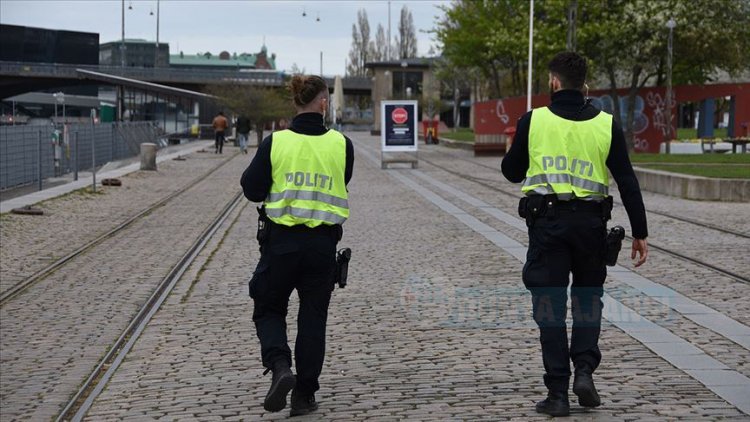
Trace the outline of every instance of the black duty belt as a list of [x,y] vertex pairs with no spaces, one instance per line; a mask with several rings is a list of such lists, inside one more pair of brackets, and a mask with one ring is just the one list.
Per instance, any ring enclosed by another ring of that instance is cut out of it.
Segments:
[[302,232],[311,232],[315,233],[322,232],[331,232],[336,230],[336,225],[328,225],[322,224],[318,226],[314,227],[309,227],[305,225],[300,225],[288,226],[275,223],[271,221],[272,229],[277,229],[285,231]]
[[561,211],[565,211],[576,212],[576,211],[601,213],[603,209],[603,203],[600,201],[588,201],[577,199],[574,199],[566,201],[558,201],[555,205],[555,209]]
[[343,235],[343,230],[342,226],[338,224],[332,225],[328,225],[322,224],[312,228],[305,225],[300,225],[288,226],[277,224],[268,219],[270,232],[277,231],[281,231],[305,233],[324,235],[331,235],[337,242],[340,241]]
[[601,201],[574,199],[563,201],[558,199],[556,195],[532,195],[521,198],[518,209],[520,216],[526,219],[527,224],[530,228],[536,218],[555,218],[555,214],[573,212],[583,212],[596,214],[600,216],[604,221],[608,221],[611,217],[612,203],[612,197],[608,196]]

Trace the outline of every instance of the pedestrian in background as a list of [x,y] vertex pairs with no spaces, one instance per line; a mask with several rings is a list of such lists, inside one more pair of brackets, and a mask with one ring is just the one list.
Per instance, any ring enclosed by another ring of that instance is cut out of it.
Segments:
[[239,140],[239,144],[241,152],[247,154],[247,145],[249,132],[251,131],[251,124],[250,119],[243,115],[240,115],[236,122],[236,129],[238,136]]
[[[519,119],[513,145],[502,162],[502,173],[511,182],[523,182],[522,191],[526,196],[519,205],[519,211],[527,221],[529,236],[527,259],[523,269],[523,282],[532,295],[533,317],[539,328],[545,374],[544,382],[548,390],[548,398],[536,404],[536,411],[554,416],[569,415],[568,391],[571,359],[575,369],[573,389],[582,407],[598,407],[601,402],[593,382],[592,374],[600,364],[601,354],[598,344],[600,332],[603,286],[606,275],[604,256],[606,248],[606,222],[610,217],[612,199],[608,194],[609,179],[607,168],[616,181],[631,224],[633,238],[631,259],[638,257],[635,267],[644,264],[648,256],[646,214],[639,186],[630,162],[622,129],[612,116],[593,107],[583,94],[587,69],[586,59],[572,51],[555,55],[549,64],[549,83],[552,99],[549,107],[536,108]],[[571,309],[573,320],[571,340],[568,345],[566,322],[567,306],[567,289],[572,272]]]
[[[291,79],[290,88],[297,113],[289,128],[272,133],[262,141],[251,163],[242,176],[241,183],[245,196],[251,201],[264,203],[260,211],[258,238],[261,246],[261,256],[250,282],[250,295],[254,302],[253,319],[260,342],[263,366],[273,373],[271,385],[264,401],[264,408],[271,412],[281,411],[286,405],[286,397],[291,389],[291,416],[307,414],[319,408],[314,395],[320,387],[318,381],[324,363],[327,314],[334,283],[336,245],[343,233],[342,226],[349,215],[347,184],[351,178],[354,158],[352,142],[342,134],[325,126],[324,117],[329,102],[328,89],[324,80],[317,76],[296,75]],[[294,357],[297,376],[292,373],[292,356],[287,340],[286,320],[289,296],[295,288],[300,299]]]
[[225,131],[228,127],[228,121],[221,110],[213,120],[212,125],[215,131],[215,153],[222,154],[223,152],[223,146],[225,138]]

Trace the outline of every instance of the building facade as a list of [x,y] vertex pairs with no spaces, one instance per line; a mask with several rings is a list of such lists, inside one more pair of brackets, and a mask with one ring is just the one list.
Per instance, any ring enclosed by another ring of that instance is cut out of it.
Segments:
[[270,58],[267,53],[267,47],[264,45],[259,53],[252,54],[248,53],[231,53],[224,51],[215,55],[210,52],[200,53],[192,55],[182,53],[171,55],[169,59],[170,67],[177,68],[194,68],[212,70],[275,70],[276,66],[275,61],[276,55],[271,53]]
[[126,67],[142,67],[146,68],[163,67],[168,67],[170,58],[169,49],[169,44],[160,42],[158,46],[158,54],[156,42],[142,39],[125,39],[124,42],[120,41],[113,41],[99,45],[99,64],[106,66],[121,66],[123,63],[123,54],[125,59],[124,63]]

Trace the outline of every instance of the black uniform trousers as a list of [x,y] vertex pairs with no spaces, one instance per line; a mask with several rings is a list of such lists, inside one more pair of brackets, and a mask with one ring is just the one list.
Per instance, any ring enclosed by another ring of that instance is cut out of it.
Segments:
[[[599,365],[601,358],[598,342],[600,332],[603,286],[607,274],[604,259],[606,240],[606,224],[599,211],[564,209],[557,208],[552,216],[537,217],[529,228],[529,245],[526,262],[523,269],[523,282],[532,295],[533,317],[539,328],[545,373],[544,378],[545,384],[550,391],[568,391],[571,359],[576,367],[584,364],[595,370]],[[571,339],[568,345],[566,321],[569,278],[572,272],[571,309],[573,322]]]
[[225,141],[225,133],[222,129],[221,131],[217,130],[216,132],[215,130],[215,152],[219,153],[223,153],[223,145]]
[[254,301],[253,319],[261,346],[262,361],[265,368],[273,369],[275,361],[284,360],[292,367],[291,352],[287,342],[287,329],[286,320],[289,297],[296,288],[300,302],[297,320],[297,336],[295,344],[295,363],[297,375],[297,391],[304,395],[311,394],[319,389],[318,379],[324,363],[327,314],[332,291],[334,287],[333,276],[335,268],[335,249],[338,240],[333,230],[327,226],[315,229],[291,228],[271,224],[271,229],[262,248],[261,257],[250,283],[250,295]]

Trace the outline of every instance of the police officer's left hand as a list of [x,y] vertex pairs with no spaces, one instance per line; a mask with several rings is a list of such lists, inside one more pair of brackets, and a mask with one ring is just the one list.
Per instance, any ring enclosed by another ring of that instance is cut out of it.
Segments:
[[631,255],[631,259],[635,261],[637,253],[639,256],[638,260],[635,264],[635,267],[639,267],[646,262],[648,254],[648,245],[646,239],[633,239]]

